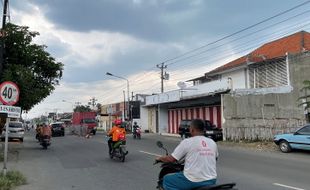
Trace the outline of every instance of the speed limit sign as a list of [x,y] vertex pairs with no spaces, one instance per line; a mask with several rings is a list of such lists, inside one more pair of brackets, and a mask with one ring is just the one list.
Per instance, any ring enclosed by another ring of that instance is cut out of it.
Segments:
[[0,101],[5,105],[9,105],[11,106],[17,103],[19,99],[19,96],[20,92],[18,86],[14,83],[10,81],[4,81],[0,86]]

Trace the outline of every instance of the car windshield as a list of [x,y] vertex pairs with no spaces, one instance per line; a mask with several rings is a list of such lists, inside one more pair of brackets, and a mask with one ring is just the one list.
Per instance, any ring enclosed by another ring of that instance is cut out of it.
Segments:
[[298,130],[297,131],[298,134],[310,134],[310,125],[306,125],[308,126],[305,126],[302,128]]
[[84,119],[83,122],[84,123],[96,123],[96,120],[95,119],[87,118],[88,119]]
[[62,127],[62,124],[52,124],[52,127],[55,128]]
[[9,126],[11,128],[22,128],[22,124],[20,123],[10,123]]

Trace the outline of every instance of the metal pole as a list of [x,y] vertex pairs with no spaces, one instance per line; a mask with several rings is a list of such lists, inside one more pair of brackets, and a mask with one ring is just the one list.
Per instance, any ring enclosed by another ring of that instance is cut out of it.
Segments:
[[162,63],[157,65],[157,69],[158,67],[161,71],[161,93],[165,92],[164,91],[164,78],[165,80],[164,73],[164,69],[168,68],[167,67],[167,64],[166,66],[164,62]]
[[127,108],[128,112],[127,110],[127,115],[129,123],[129,127],[131,131],[131,125],[130,110],[130,101],[129,86],[129,81],[130,80],[126,79],[127,83],[127,97],[128,95],[127,100],[128,98]]
[[7,172],[7,168],[8,152],[8,134],[9,126],[10,118],[7,117],[6,120],[6,126],[5,137],[5,141],[4,156],[3,171],[4,176],[5,176]]
[[123,89],[124,102],[124,106],[123,111],[124,109],[123,117],[123,121],[125,121],[125,117],[126,113],[125,114],[126,106],[126,101],[125,92]]
[[8,4],[9,3],[8,0],[4,0],[3,10],[2,25],[0,40],[1,40],[0,43],[0,74],[1,76],[3,72],[4,56],[3,58],[4,50],[4,31],[6,23],[7,12]]

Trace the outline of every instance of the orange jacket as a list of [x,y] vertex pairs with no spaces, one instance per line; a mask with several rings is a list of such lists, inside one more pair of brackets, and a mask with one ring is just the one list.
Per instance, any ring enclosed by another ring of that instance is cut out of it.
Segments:
[[40,130],[40,134],[43,136],[51,136],[52,132],[51,131],[51,127],[49,126],[45,126],[47,127],[41,127]]
[[122,133],[125,137],[126,133],[125,128],[122,128],[117,126],[113,126],[111,130],[109,131],[108,136],[112,136],[112,141],[118,141],[119,139],[119,137]]

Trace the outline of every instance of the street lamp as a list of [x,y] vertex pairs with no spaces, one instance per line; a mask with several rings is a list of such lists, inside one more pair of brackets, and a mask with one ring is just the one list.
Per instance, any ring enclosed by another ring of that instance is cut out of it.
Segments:
[[127,97],[128,95],[127,99],[128,97],[127,112],[127,116],[130,117],[129,115],[130,105],[128,104],[130,104],[129,89],[129,80],[123,77],[115,75],[111,73],[108,72],[105,74],[111,76],[122,79],[127,81]]

